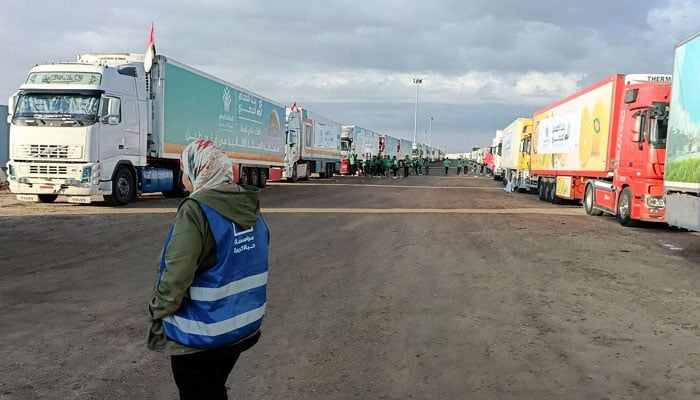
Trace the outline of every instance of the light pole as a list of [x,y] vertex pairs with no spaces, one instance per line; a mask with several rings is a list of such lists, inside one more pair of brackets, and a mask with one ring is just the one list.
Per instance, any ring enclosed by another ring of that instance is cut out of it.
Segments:
[[432,122],[434,118],[431,115],[429,118],[428,141],[428,146],[430,146],[431,135],[432,129]]
[[417,127],[417,118],[418,96],[418,88],[419,86],[422,82],[422,78],[415,78],[414,77],[413,82],[416,86],[416,98],[415,102],[414,119],[414,132],[413,139],[412,150],[417,150],[417,139],[416,135]]

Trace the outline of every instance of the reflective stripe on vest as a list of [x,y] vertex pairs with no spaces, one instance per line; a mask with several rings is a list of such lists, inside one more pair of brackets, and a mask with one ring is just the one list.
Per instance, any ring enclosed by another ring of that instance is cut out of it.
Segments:
[[[252,334],[260,328],[265,313],[268,266],[268,254],[269,232],[261,215],[252,229],[244,230],[203,203],[199,203],[207,219],[216,242],[217,254],[216,264],[203,273],[196,276],[179,309],[172,315],[163,318],[163,326],[167,337],[184,345],[206,349],[219,347],[234,343]],[[166,266],[163,254],[159,276],[159,281]],[[166,248],[170,243],[172,228],[166,239]]]

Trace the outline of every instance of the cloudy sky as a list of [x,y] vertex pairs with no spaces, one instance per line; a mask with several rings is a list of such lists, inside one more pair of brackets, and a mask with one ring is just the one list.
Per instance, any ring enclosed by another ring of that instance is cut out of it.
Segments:
[[[519,117],[528,116],[548,104],[613,73],[671,73],[674,44],[700,30],[700,2],[696,0],[591,0],[584,1],[546,0],[436,0],[431,2],[407,0],[298,0],[294,1],[236,0],[101,1],[4,0],[0,20],[0,73],[0,104],[5,104],[34,64],[74,60],[77,54],[89,52],[144,52],[151,21],[155,24],[156,51],[256,93],[289,105],[294,103],[344,124],[355,124],[400,138],[413,139],[416,92],[418,88],[416,139],[455,153],[490,144],[495,132]],[[420,86],[413,83],[415,77],[424,79]]]

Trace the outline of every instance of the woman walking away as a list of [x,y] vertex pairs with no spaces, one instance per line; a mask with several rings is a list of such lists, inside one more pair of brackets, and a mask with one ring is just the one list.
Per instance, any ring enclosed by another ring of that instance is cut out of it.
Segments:
[[268,265],[269,232],[261,214],[257,190],[249,190],[233,183],[231,162],[223,150],[212,141],[200,139],[186,146],[181,155],[182,184],[192,194],[181,202],[165,240],[152,299],[149,304],[150,324],[148,335],[148,348],[170,355],[173,376],[181,399],[228,399],[226,381],[241,353],[255,345],[261,334],[260,329],[265,312]]

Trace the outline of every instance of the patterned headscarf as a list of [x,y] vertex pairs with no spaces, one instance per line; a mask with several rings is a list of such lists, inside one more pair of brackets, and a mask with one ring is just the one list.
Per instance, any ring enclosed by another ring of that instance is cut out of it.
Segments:
[[189,178],[193,185],[193,189],[192,193],[202,190],[215,188],[221,185],[233,183],[233,174],[231,161],[223,150],[214,142],[210,140],[198,139],[186,146],[180,157],[182,172]]

